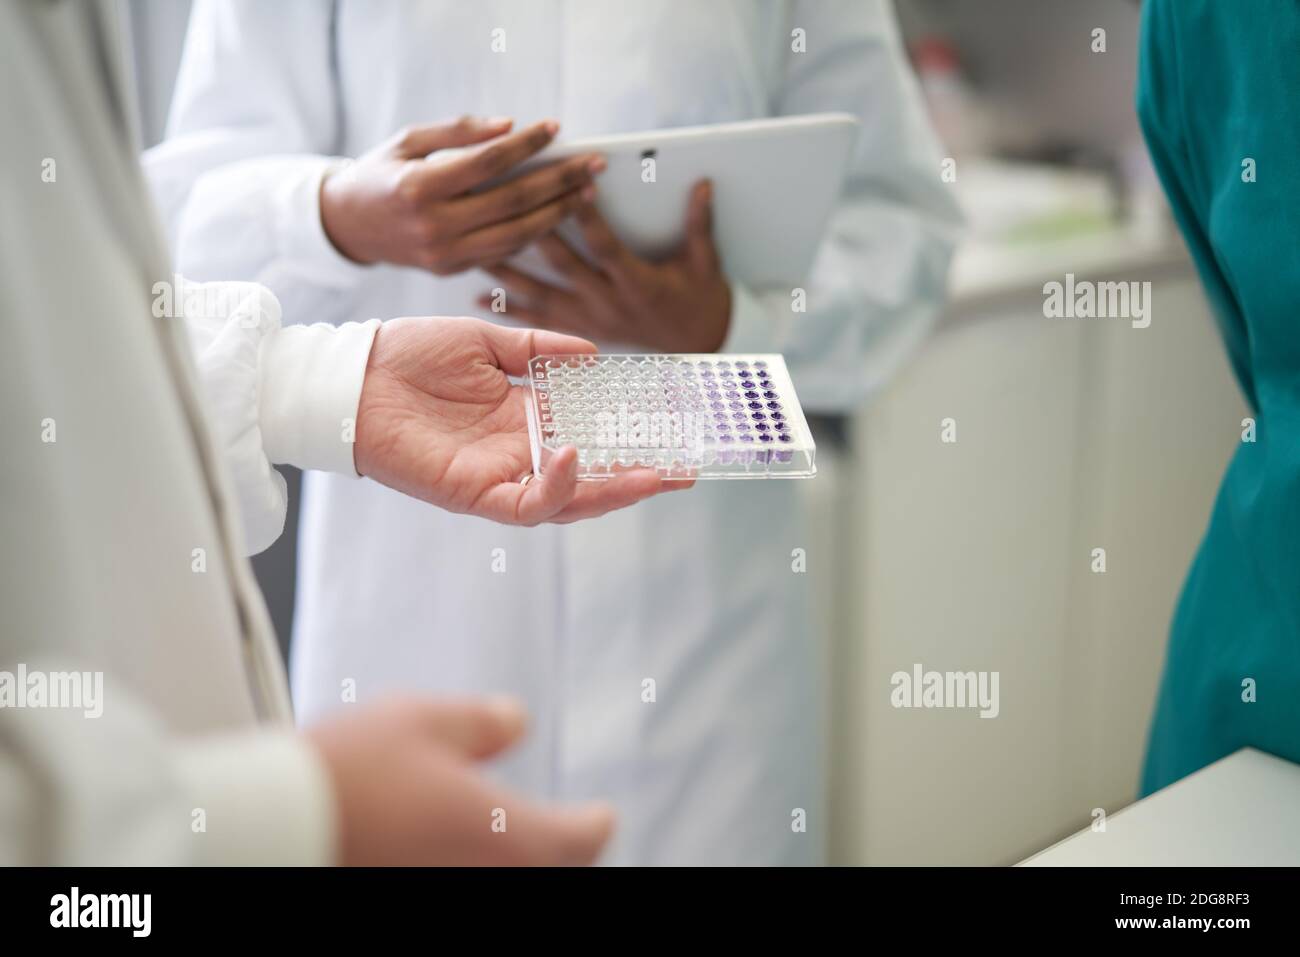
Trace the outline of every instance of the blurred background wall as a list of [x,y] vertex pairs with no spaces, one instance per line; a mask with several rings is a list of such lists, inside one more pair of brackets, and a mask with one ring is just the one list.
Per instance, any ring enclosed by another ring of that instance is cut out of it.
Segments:
[[[849,440],[816,481],[802,484],[818,508],[808,557],[836,638],[828,656],[832,750],[830,857],[840,864],[1011,864],[1132,800],[1172,607],[1244,413],[1191,267],[1172,230],[1143,154],[1132,107],[1138,7],[1129,0],[902,0],[897,9],[971,224],[953,270],[951,301],[933,338],[892,386],[849,422],[830,425]],[[189,6],[179,0],[121,0],[129,14],[146,139],[160,137]],[[1043,318],[1043,284],[1075,278],[1152,282],[1154,318],[1146,330],[1113,320],[1085,322]],[[894,709],[889,676],[917,664],[928,670],[1000,672],[1000,714],[986,721],[972,711]],[[254,563],[283,641],[291,626],[296,523]],[[941,419],[956,420],[957,442],[940,442]],[[1106,572],[1092,571],[1095,548],[1106,549]]]

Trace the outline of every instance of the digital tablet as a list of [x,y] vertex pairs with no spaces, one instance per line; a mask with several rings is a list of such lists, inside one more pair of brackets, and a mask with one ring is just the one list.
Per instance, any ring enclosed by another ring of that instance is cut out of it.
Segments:
[[[690,192],[695,182],[708,177],[714,184],[714,235],[728,278],[756,286],[791,286],[802,282],[809,272],[830,215],[840,195],[859,126],[858,120],[848,113],[821,113],[557,141],[514,171],[512,177],[543,164],[585,153],[600,153],[607,159],[607,169],[597,177],[597,206],[618,236],[638,254],[654,259],[672,253],[681,245]],[[567,221],[558,232],[581,252],[585,251],[575,223]],[[549,273],[534,250],[515,262],[530,271]]]

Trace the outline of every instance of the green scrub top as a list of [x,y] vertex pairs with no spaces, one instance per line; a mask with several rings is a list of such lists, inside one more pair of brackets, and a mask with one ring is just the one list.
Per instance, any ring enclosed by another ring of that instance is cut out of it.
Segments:
[[[1243,438],[1233,455],[1175,612],[1142,780],[1145,795],[1247,745],[1300,762],[1300,0],[1145,0],[1137,97],[1138,115],[1155,164],[1212,305],[1230,363],[1255,419],[1254,442]],[[1239,430],[1237,421],[1206,420],[1207,430]],[[1183,317],[1161,313],[1155,300],[1153,322],[1179,322]]]

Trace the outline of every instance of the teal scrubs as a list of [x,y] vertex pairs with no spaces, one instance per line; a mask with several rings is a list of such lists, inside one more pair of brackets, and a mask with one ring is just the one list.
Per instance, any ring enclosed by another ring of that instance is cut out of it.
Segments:
[[[1250,746],[1300,762],[1300,0],[1145,0],[1137,98],[1138,114],[1155,164],[1212,305],[1233,371],[1255,418],[1255,442],[1241,441],[1226,472],[1203,540],[1186,581],[1174,617],[1142,781],[1143,794],[1154,791],[1242,747]],[[1152,322],[1184,322],[1181,316],[1162,313],[1156,298]],[[1236,430],[1234,420],[1204,421],[1206,430]]]

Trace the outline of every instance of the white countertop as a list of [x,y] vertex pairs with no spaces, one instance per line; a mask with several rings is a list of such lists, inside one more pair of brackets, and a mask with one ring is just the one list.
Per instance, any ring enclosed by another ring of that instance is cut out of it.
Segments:
[[1107,817],[1105,832],[1086,829],[1027,859],[1021,866],[1300,866],[1300,766],[1252,749],[1243,749]]
[[1028,290],[1041,294],[1043,284],[1052,280],[1060,281],[1068,271],[1078,277],[1132,277],[1174,265],[1191,267],[1185,248],[1172,232],[1144,227],[1118,225],[1112,229],[1100,230],[1070,237],[1032,242],[1001,243],[970,241],[959,246],[953,261],[950,277],[950,297],[952,304],[959,308],[966,302]]

